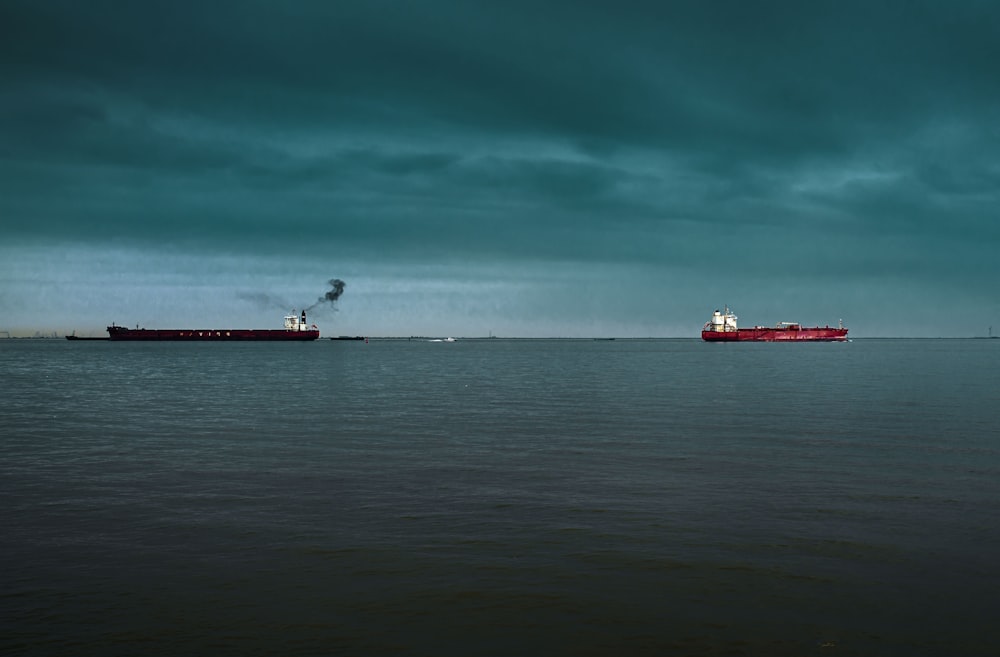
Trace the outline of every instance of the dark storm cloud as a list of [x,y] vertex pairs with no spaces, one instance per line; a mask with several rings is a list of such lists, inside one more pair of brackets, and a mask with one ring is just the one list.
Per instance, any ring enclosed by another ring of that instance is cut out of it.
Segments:
[[413,257],[482,256],[697,262],[713,244],[761,249],[741,262],[765,270],[771,253],[791,243],[796,264],[824,253],[823,240],[851,253],[859,268],[879,257],[843,235],[916,235],[916,253],[929,253],[937,233],[981,243],[997,238],[993,213],[998,179],[1000,15],[989,3],[506,2],[502,3],[7,2],[0,5],[0,209],[5,232],[27,240],[56,233],[80,239],[117,238],[234,249],[328,249],[332,243],[355,252]]
[[[694,139],[715,134],[713,142],[791,148],[809,133],[832,146],[840,135],[894,124],[902,115],[996,99],[997,20],[987,5],[845,5],[841,3],[460,3],[251,3],[18,3],[7,2],[4,11],[4,75],[16,82],[84,85],[119,91],[154,107],[281,123],[294,118],[314,125],[344,119],[361,123],[399,116],[442,118],[465,126],[563,132],[566,136],[695,144]],[[386,106],[381,109],[383,117],[368,115],[368,108]]]

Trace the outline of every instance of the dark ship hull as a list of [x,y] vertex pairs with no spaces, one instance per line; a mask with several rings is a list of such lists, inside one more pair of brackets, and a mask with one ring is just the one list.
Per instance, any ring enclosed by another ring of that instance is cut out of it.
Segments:
[[293,313],[284,318],[284,329],[160,329],[130,328],[114,325],[108,326],[109,339],[113,341],[309,341],[319,339],[320,333],[316,324],[308,325],[306,319],[306,312],[302,310],[301,317]]
[[247,329],[133,329],[117,326],[109,326],[107,330],[111,341],[307,341],[319,339],[319,330]]

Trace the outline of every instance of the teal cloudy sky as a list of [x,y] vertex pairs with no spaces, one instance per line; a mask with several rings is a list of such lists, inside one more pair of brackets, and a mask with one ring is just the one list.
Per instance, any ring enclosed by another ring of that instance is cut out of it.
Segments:
[[312,304],[336,277],[347,282],[341,301],[313,313],[325,334],[500,336],[695,336],[714,309],[728,303],[746,324],[792,321],[825,324],[843,318],[854,336],[968,336],[1000,331],[1000,7],[992,2],[823,2],[351,1],[233,2],[0,0],[0,330],[99,333],[111,322],[148,326],[271,327],[290,309]]

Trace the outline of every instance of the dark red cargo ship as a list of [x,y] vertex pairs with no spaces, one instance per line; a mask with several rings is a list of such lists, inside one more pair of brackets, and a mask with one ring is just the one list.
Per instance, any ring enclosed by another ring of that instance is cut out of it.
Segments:
[[752,328],[737,328],[736,317],[727,306],[724,314],[717,309],[710,320],[704,326],[701,334],[704,341],[761,341],[765,342],[802,341],[846,341],[848,330],[840,323],[835,327],[804,327],[794,322],[781,322],[775,327],[756,326]]
[[269,341],[306,341],[319,339],[320,332],[315,324],[307,325],[306,312],[302,310],[301,317],[294,313],[284,317],[284,329],[135,329],[114,325],[106,327],[111,341]]

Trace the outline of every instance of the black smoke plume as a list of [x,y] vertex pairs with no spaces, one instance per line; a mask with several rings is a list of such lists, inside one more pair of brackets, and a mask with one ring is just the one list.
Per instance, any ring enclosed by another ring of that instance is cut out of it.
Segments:
[[256,304],[262,309],[279,308],[286,309],[290,307],[287,301],[269,294],[258,292],[241,292],[236,295],[241,299]]
[[343,293],[345,288],[345,282],[339,279],[331,279],[329,283],[332,289],[326,292],[324,296],[320,298],[313,304],[304,310],[308,312],[312,310],[319,305],[327,302],[332,303],[337,301]]

